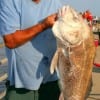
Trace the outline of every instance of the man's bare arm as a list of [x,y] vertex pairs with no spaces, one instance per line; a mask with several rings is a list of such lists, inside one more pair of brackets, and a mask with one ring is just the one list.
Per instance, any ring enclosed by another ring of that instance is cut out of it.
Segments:
[[54,14],[48,17],[42,22],[29,28],[22,30],[16,30],[16,32],[6,35],[3,37],[4,39],[5,44],[8,48],[13,49],[11,48],[15,48],[21,45],[22,45],[28,41],[29,41],[39,34],[39,33],[52,26],[55,20],[56,16],[56,14]]

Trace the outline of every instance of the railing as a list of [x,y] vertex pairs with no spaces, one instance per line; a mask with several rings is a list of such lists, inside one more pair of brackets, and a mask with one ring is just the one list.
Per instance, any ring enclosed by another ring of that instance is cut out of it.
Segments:
[[[8,76],[8,74],[6,73],[2,74],[4,75],[0,75],[0,83],[1,85],[3,82],[3,85],[6,80]],[[2,58],[4,59],[0,59],[0,66],[1,66],[7,63],[8,62],[7,58]],[[2,100],[6,93],[6,89],[2,90],[4,91],[0,91],[0,100]],[[2,43],[0,43],[0,49],[4,47],[5,45]]]

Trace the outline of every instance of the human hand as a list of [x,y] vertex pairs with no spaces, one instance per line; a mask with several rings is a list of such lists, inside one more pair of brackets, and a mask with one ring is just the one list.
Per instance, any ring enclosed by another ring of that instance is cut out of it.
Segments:
[[63,17],[66,12],[68,8],[66,8],[70,6],[65,7],[67,6],[63,6],[62,8],[58,10],[58,17]]
[[55,14],[57,13],[53,14],[44,19],[43,23],[48,27],[52,27],[57,18],[57,14]]

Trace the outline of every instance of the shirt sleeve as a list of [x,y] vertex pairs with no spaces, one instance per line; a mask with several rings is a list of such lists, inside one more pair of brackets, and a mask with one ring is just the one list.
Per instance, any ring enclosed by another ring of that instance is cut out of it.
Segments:
[[0,34],[1,36],[15,32],[15,31],[20,29],[20,20],[21,8],[20,10],[21,6],[19,5],[21,5],[20,1],[22,0],[0,0]]

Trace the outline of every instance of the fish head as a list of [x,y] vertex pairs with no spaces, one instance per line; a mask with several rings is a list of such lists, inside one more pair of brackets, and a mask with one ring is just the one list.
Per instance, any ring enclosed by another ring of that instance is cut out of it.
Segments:
[[90,31],[90,30],[87,23],[84,21],[82,17],[76,10],[69,6],[64,6],[59,10],[58,15],[58,19],[53,26],[52,31],[53,29],[54,36],[58,39],[64,44],[76,45],[77,44],[81,41],[87,38],[88,38],[88,34]]

